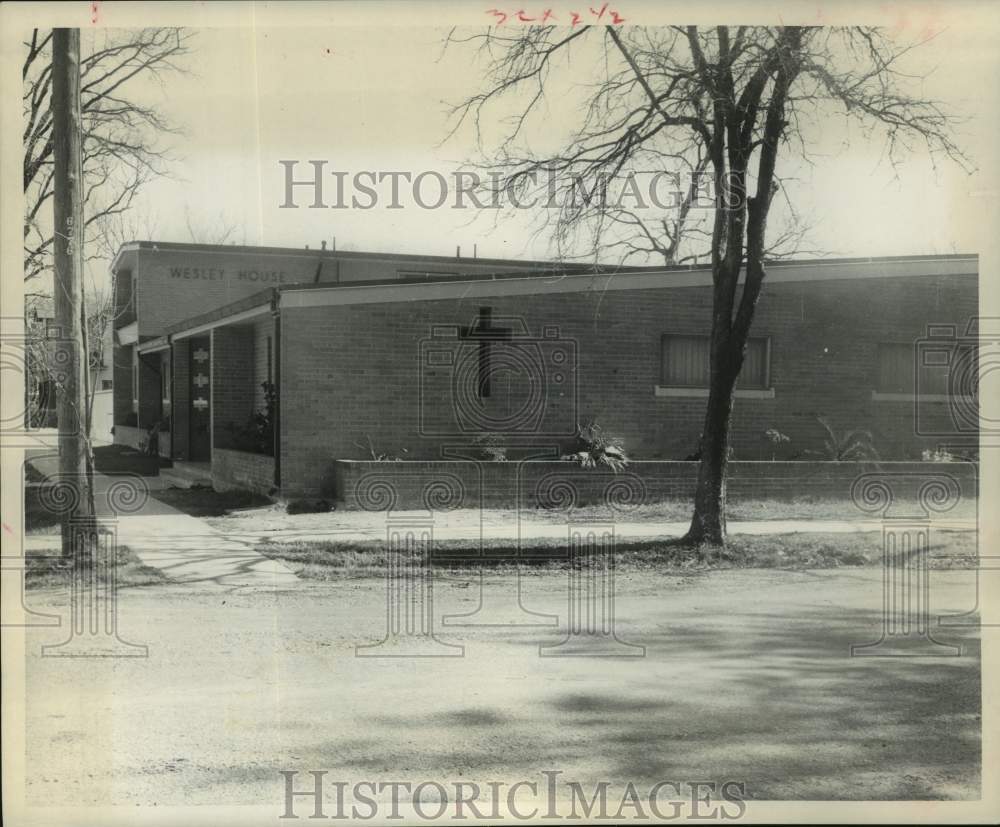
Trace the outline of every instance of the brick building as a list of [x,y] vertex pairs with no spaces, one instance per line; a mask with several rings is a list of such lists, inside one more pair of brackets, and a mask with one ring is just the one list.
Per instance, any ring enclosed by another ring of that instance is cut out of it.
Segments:
[[[711,274],[698,267],[585,270],[535,262],[142,242],[124,246],[116,259],[115,441],[132,444],[157,428],[160,454],[207,469],[217,485],[239,485],[291,495],[330,493],[335,460],[381,456],[431,460],[475,455],[483,433],[515,450],[560,452],[571,443],[578,423],[597,422],[637,459],[683,460],[696,450],[707,393]],[[763,435],[771,428],[789,437],[778,449],[778,459],[818,458],[823,448],[822,416],[838,431],[868,429],[884,459],[919,459],[923,450],[941,445],[974,445],[977,411],[969,324],[978,311],[978,260],[972,255],[773,263],[768,272],[737,394],[734,417],[734,459],[770,461],[776,449]]]

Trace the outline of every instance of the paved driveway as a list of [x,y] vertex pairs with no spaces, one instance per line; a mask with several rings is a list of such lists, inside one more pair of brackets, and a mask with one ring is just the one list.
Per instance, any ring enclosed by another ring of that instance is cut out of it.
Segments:
[[[875,569],[813,572],[723,571],[687,577],[624,572],[618,584],[618,633],[624,641],[645,646],[645,656],[618,659],[539,657],[539,643],[558,643],[565,627],[444,627],[442,615],[473,612],[480,596],[477,582],[443,581],[436,586],[434,615],[441,640],[464,648],[462,658],[356,658],[355,645],[380,641],[387,623],[383,581],[299,582],[283,590],[174,584],[122,591],[119,616],[121,636],[149,646],[149,658],[97,660],[38,657],[39,645],[59,640],[65,630],[37,629],[27,631],[27,796],[37,804],[118,804],[128,808],[187,804],[242,804],[264,806],[272,824],[283,808],[282,770],[327,769],[332,780],[541,780],[541,770],[559,770],[586,787],[604,779],[617,788],[669,779],[741,779],[752,799],[973,798],[979,793],[980,679],[978,637],[971,626],[938,630],[939,638],[963,646],[961,658],[849,658],[849,645],[875,640],[880,632],[881,573]],[[971,572],[933,572],[934,612],[965,612],[976,603]],[[522,600],[532,610],[566,616],[566,576],[538,574],[524,578]],[[32,607],[58,609],[62,595],[35,592]],[[511,595],[513,581],[488,579],[487,591]]]

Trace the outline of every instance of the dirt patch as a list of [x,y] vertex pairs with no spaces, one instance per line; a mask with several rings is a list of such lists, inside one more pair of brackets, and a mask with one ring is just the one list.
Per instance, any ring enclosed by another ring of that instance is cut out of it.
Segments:
[[179,510],[191,516],[200,517],[224,517],[234,510],[254,508],[270,505],[270,500],[262,495],[238,490],[219,492],[207,487],[193,487],[188,489],[180,488],[168,488],[155,491],[151,494],[156,500]]

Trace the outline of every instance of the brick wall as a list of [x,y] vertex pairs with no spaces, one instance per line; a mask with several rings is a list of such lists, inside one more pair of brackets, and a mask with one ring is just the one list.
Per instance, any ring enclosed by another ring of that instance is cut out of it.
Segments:
[[[339,461],[335,462],[335,496],[344,509],[385,510],[472,508],[540,508],[561,509],[606,503],[625,513],[632,507],[673,500],[688,500],[693,496],[698,464],[694,462],[634,462],[622,473],[583,468],[571,462],[380,462]],[[916,498],[920,486],[933,477],[953,479],[962,498],[978,496],[978,469],[974,463],[883,463],[877,470],[870,464],[847,462],[734,462],[730,464],[728,494],[730,502],[765,499],[850,498],[853,483],[863,474],[873,473],[892,481],[896,498]]]
[[[578,366],[556,387],[551,360],[543,389],[546,419],[540,427],[555,436],[540,441],[565,451],[575,424],[596,420],[638,459],[682,460],[696,449],[704,415],[705,397],[658,397],[661,338],[664,333],[703,335],[710,327],[711,295],[708,287],[675,287],[662,289],[305,308],[283,311],[281,444],[283,487],[291,492],[317,494],[332,485],[332,459],[364,458],[367,453],[356,445],[371,438],[378,451],[418,459],[439,459],[444,445],[468,444],[474,435],[445,425],[456,418],[448,381],[452,368],[423,364],[420,349],[435,325],[471,325],[481,306],[490,305],[496,325],[509,324],[503,317],[521,319],[546,360],[560,344],[542,339],[546,327],[553,327]],[[914,341],[925,334],[928,323],[964,325],[978,307],[975,276],[772,283],[764,287],[752,335],[771,339],[770,375],[774,398],[737,398],[732,422],[735,460],[770,459],[771,447],[762,434],[772,427],[791,437],[779,460],[821,449],[824,435],[816,416],[825,416],[839,433],[854,428],[871,429],[877,449],[888,459],[914,459],[935,441],[915,436],[913,403],[877,401],[871,397],[877,382],[877,344]],[[482,412],[501,421],[520,405],[499,379]],[[947,402],[924,407],[945,433],[950,428]]]
[[249,326],[217,327],[212,333],[212,396],[213,448],[231,448],[232,435],[229,425],[246,426],[253,412],[254,390],[253,329]]
[[232,450],[215,448],[212,455],[212,481],[214,490],[221,491],[237,489],[248,490],[267,495],[274,489],[274,457]]
[[162,409],[161,394],[161,358],[159,353],[140,355],[138,359],[139,398],[138,424],[140,428],[147,429],[160,421]]
[[133,412],[132,402],[133,398],[133,347],[115,344],[112,349],[113,369],[113,416],[115,425],[121,423]]

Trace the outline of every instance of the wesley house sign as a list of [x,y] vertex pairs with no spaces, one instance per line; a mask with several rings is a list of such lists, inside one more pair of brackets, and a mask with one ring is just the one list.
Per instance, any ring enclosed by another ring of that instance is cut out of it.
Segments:
[[239,281],[244,281],[274,284],[281,284],[286,283],[286,276],[285,271],[265,270],[239,270],[235,271],[217,268],[189,267],[171,267],[170,272],[172,279],[215,281],[226,281],[234,278]]

